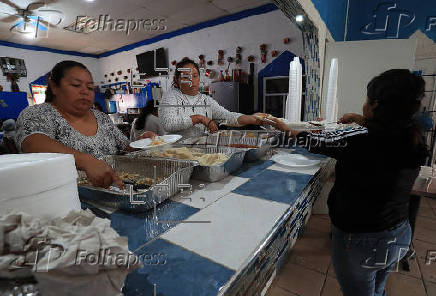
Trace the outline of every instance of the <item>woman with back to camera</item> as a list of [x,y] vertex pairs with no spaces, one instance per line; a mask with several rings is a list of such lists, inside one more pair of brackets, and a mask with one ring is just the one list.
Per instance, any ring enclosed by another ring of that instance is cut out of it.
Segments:
[[[113,123],[107,115],[92,108],[94,101],[94,86],[91,74],[83,64],[73,61],[62,61],[55,65],[49,75],[45,103],[28,107],[21,112],[17,121],[16,143],[19,150],[26,153],[48,152],[73,154],[77,169],[85,171],[89,181],[95,186],[108,188],[113,183],[122,188],[123,184],[111,167],[103,161],[98,159],[105,155],[118,154],[125,150],[130,151],[129,141]],[[153,137],[154,133],[148,133],[142,137]]]
[[198,65],[193,61],[189,59],[184,59],[176,65],[176,69],[174,77],[173,90],[165,94],[159,107],[159,116],[166,131],[182,135],[185,138],[202,136],[206,130],[213,133],[219,130],[215,120],[221,120],[233,125],[261,125],[263,122],[254,116],[250,115],[245,115],[235,112],[231,112],[222,107],[211,97],[199,92],[200,80],[200,74]]
[[344,296],[364,296],[385,295],[385,283],[390,272],[395,268],[397,263],[407,252],[411,238],[411,231],[408,219],[409,196],[420,168],[428,153],[422,134],[414,119],[415,114],[419,111],[421,100],[424,95],[425,83],[422,78],[413,74],[408,70],[397,69],[387,71],[372,79],[367,88],[367,100],[363,107],[363,115],[351,113],[344,115],[339,121],[343,123],[355,122],[363,127],[345,130],[341,132],[299,133],[290,130],[282,123],[277,120],[277,127],[297,137],[297,141],[311,152],[324,154],[336,159],[336,179],[328,199],[329,215],[332,222],[332,261],[337,278]]
[[163,128],[159,118],[158,117],[158,109],[155,105],[155,101],[152,99],[146,103],[146,106],[141,109],[139,117],[133,120],[130,135],[130,141],[135,141],[141,137],[144,132],[152,132],[160,136],[164,135],[165,131]]

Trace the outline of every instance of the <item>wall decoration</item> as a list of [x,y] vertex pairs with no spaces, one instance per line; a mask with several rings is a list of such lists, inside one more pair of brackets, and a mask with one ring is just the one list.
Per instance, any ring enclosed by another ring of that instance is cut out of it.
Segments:
[[261,57],[261,61],[262,63],[266,63],[267,49],[267,48],[266,44],[262,44],[260,45]]
[[108,75],[106,74],[104,76],[106,79]]
[[224,66],[224,50],[220,50],[222,49],[218,50],[218,65],[222,66],[223,64]]
[[111,80],[111,79],[109,79],[108,81],[110,84]]
[[19,87],[17,83],[19,81],[20,75],[19,73],[10,73],[6,75],[7,78],[8,79],[6,80],[11,82],[11,91],[14,92],[20,92]]
[[122,73],[122,71],[120,69],[117,73],[117,75],[121,75]]
[[114,72],[113,72],[109,74],[112,76],[115,76]]
[[199,55],[199,61],[200,59],[199,67],[201,68],[205,68],[205,66],[206,62],[204,58],[206,57],[203,55]]
[[283,39],[283,43],[286,44],[288,44],[290,42],[290,38],[287,37]]
[[205,73],[206,77],[210,77],[208,78],[212,79],[216,76],[216,72],[215,71],[211,69],[207,69]]
[[278,55],[278,51],[277,50],[273,50],[272,52],[271,50],[271,55],[272,57],[276,57]]

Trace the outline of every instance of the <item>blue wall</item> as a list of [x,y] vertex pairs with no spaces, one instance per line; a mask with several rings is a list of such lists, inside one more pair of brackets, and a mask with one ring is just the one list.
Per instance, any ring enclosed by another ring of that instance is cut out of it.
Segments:
[[389,1],[373,0],[350,0],[347,41],[382,39],[407,39],[419,29],[436,42],[436,0],[393,0]]
[[[322,18],[333,37],[337,41],[343,41],[344,39],[346,19],[347,0],[312,0],[314,5],[320,14],[321,18]],[[367,0],[358,0],[364,2]]]

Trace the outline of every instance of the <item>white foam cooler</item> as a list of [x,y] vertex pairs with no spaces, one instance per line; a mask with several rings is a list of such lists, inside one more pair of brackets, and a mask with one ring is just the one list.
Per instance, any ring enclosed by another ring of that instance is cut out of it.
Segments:
[[70,210],[81,210],[78,194],[77,185],[77,172],[74,160],[74,156],[69,154],[45,153],[32,153],[30,154],[13,154],[0,156],[0,214],[4,214],[12,209],[25,212],[33,216],[41,217],[42,216],[61,217],[66,215]]

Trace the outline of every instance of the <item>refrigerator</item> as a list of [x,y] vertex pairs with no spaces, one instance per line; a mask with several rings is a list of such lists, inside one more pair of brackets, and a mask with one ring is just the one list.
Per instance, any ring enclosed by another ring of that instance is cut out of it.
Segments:
[[228,110],[234,112],[239,112],[245,114],[252,114],[254,111],[254,98],[251,93],[248,84],[245,84],[237,82],[215,82],[211,83],[209,92],[212,98],[216,100],[219,104]]

